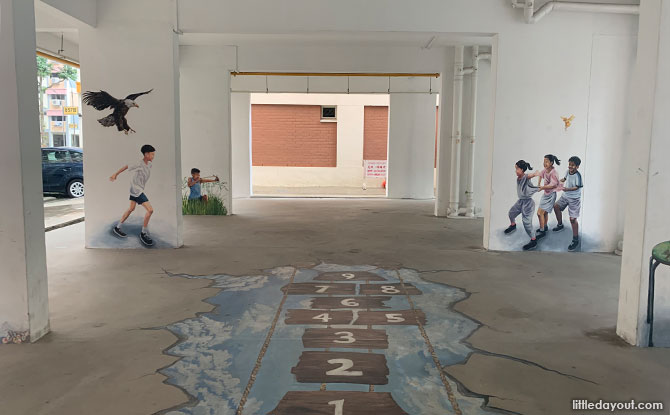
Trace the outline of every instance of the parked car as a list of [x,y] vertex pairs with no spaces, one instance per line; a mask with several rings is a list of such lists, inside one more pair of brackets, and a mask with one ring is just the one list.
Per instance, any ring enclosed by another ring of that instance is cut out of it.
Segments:
[[83,152],[80,148],[60,147],[51,147],[47,148],[42,148],[42,163],[43,193],[60,193],[72,198],[83,197],[84,193],[83,168]]

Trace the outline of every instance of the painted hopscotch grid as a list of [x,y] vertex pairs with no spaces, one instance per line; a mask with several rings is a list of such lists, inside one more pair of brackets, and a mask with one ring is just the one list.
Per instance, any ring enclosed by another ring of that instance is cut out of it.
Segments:
[[[172,415],[191,414],[214,415],[224,413],[264,414],[305,413],[299,405],[306,404],[320,414],[411,414],[453,413],[486,414],[485,401],[482,397],[463,395],[440,369],[445,366],[463,362],[472,351],[462,341],[477,327],[477,323],[451,310],[449,306],[465,297],[465,293],[455,288],[425,282],[412,270],[386,270],[368,266],[343,266],[323,264],[311,269],[277,268],[261,276],[235,277],[224,275],[204,276],[177,275],[182,277],[212,279],[222,291],[207,301],[217,306],[213,312],[169,326],[182,340],[168,351],[182,359],[162,371],[168,378],[167,383],[180,387],[191,396],[191,403],[160,412]],[[290,310],[317,311],[310,316],[344,311],[349,319],[321,321],[312,324],[287,324]],[[346,294],[315,293],[309,285],[330,285],[335,284],[355,284],[355,289],[344,288]],[[303,353],[310,369],[311,382],[299,382],[292,370],[300,365]],[[362,383],[347,383],[349,372],[364,371]],[[363,361],[375,363],[371,375],[358,361],[366,355],[376,356]],[[386,315],[407,320],[405,325],[379,319]],[[370,285],[388,286],[401,292],[386,293]],[[336,382],[318,382],[327,377],[339,376],[341,372],[347,373]],[[363,273],[353,278],[337,276],[352,271]],[[352,360],[352,367],[343,366],[342,360]],[[327,361],[341,359],[332,365]],[[335,369],[335,375],[324,374]],[[378,320],[369,321],[371,315]]]

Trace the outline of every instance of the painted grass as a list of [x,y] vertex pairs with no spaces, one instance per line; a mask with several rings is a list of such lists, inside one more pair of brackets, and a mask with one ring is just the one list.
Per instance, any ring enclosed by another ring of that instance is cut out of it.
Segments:
[[219,197],[210,194],[208,202],[206,203],[197,199],[189,201],[187,197],[183,197],[182,202],[182,210],[184,215],[227,215],[227,210],[222,201]]
[[187,184],[187,178],[184,178],[182,189],[182,211],[184,215],[227,215],[227,209],[223,201],[222,193],[229,191],[228,190],[225,182],[218,182],[204,183],[201,185],[203,193],[208,195],[208,202],[206,203],[199,200],[189,200],[188,197],[190,190]]

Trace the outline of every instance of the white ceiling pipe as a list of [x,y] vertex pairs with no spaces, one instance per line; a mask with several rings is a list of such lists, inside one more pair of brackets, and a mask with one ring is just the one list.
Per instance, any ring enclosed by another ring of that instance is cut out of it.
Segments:
[[461,138],[462,114],[463,74],[464,46],[455,46],[454,76],[453,99],[452,134],[452,146],[450,172],[450,192],[448,216],[454,217],[459,215],[459,194]]
[[527,0],[523,3],[514,2],[512,7],[517,8],[524,7],[524,15],[527,23],[531,24],[537,22],[553,11],[569,11],[578,12],[601,13],[626,14],[639,15],[639,5],[606,4],[594,3],[584,3],[553,1],[549,1],[537,10],[534,10],[534,0]]
[[475,217],[474,190],[475,160],[476,123],[477,101],[478,84],[479,50],[479,46],[472,46],[472,56],[473,70],[471,76],[471,80],[470,133],[470,156],[469,173],[466,191],[466,208],[465,217]]

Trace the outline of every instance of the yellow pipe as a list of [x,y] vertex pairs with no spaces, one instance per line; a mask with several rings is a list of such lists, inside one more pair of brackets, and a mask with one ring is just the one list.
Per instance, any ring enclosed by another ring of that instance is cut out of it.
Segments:
[[433,77],[437,78],[441,75],[438,73],[311,73],[289,72],[231,72],[231,75],[236,76],[324,76],[347,77]]
[[66,65],[74,67],[79,69],[81,67],[78,63],[71,61],[58,57],[39,51],[35,51],[37,55]]

